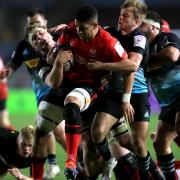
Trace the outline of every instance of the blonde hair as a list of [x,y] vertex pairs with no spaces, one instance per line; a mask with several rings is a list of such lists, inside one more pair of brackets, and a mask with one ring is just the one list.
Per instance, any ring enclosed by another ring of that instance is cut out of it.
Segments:
[[34,140],[35,130],[33,126],[31,125],[27,125],[29,126],[26,126],[20,130],[19,135],[20,136],[27,142],[32,142]]
[[125,2],[121,5],[121,9],[126,8],[131,8],[131,7],[133,8],[133,12],[135,20],[137,18],[139,18],[141,20],[142,20],[146,17],[148,10],[148,9],[147,5],[143,2],[139,0],[125,0]]

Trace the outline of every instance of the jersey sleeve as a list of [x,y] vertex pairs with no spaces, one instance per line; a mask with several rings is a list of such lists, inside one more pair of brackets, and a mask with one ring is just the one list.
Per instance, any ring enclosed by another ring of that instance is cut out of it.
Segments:
[[133,52],[141,54],[143,56],[146,50],[147,40],[145,36],[141,34],[137,35],[136,34],[133,38],[133,45],[131,50],[129,51],[132,52]]
[[68,30],[64,30],[64,31],[60,36],[58,39],[57,44],[60,45],[69,45],[69,39]]
[[166,33],[166,38],[164,43],[164,47],[171,46],[176,47],[174,48],[180,49],[180,40],[179,39],[175,34],[171,33]]
[[113,62],[118,62],[127,58],[127,53],[123,47],[122,46],[120,42],[114,38],[111,41],[107,42],[107,53],[110,61]]
[[22,56],[23,48],[23,41],[21,41],[17,46],[15,50],[13,52],[11,56],[11,58],[9,62],[7,63],[11,65],[16,69],[18,68],[22,65],[23,61],[23,54]]

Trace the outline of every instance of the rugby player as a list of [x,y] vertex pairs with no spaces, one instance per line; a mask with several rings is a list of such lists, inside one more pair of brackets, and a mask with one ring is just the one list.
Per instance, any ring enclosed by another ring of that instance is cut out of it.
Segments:
[[[15,129],[11,124],[10,120],[9,119],[9,115],[6,105],[8,94],[8,90],[7,79],[0,79],[0,127],[10,128]],[[4,63],[2,58],[0,56],[0,73],[4,68]]]
[[0,178],[3,178],[8,172],[13,176],[19,180],[32,180],[32,178],[24,175],[21,173],[19,169],[24,168],[31,167],[31,159],[32,147],[34,139],[34,127],[30,125],[28,125],[21,129],[20,132],[4,128],[0,128],[0,174]]
[[[36,34],[36,40],[35,44],[40,41],[41,37],[45,39],[41,42],[47,42],[49,46],[43,46],[46,47],[51,46],[52,51],[50,51],[47,61],[49,63],[40,70],[40,74],[46,83],[54,88],[49,94],[46,100],[49,101],[48,106],[50,106],[52,101],[49,97],[53,97],[57,104],[55,112],[58,116],[62,117],[61,106],[64,110],[63,117],[66,121],[66,125],[65,129],[66,133],[67,150],[68,154],[67,156],[65,174],[68,179],[73,179],[76,175],[76,159],[77,149],[80,139],[80,131],[81,113],[90,107],[98,95],[101,90],[102,84],[101,80],[105,77],[103,76],[109,74],[109,72],[103,71],[91,71],[86,68],[86,62],[99,59],[103,63],[110,62],[116,62],[117,67],[114,67],[118,70],[123,70],[125,66],[127,72],[135,71],[136,69],[135,65],[126,58],[126,52],[118,41],[101,28],[98,24],[98,17],[97,10],[92,6],[84,6],[76,13],[75,22],[69,24],[65,29],[62,35],[59,39],[58,43],[60,50],[59,50],[55,59],[52,58],[58,46],[52,47],[52,40],[46,32],[42,31]],[[47,120],[48,116],[48,113],[44,114],[43,107],[47,105],[43,101],[42,104],[40,103],[41,123],[38,124],[38,129],[45,134],[48,134],[53,129],[51,120]],[[75,57],[76,57],[74,66],[67,72],[63,72],[63,65],[65,61],[67,61],[70,56],[69,51],[63,50],[63,46],[71,46]],[[39,151],[35,156],[41,157],[42,153],[43,147],[36,144]],[[59,123],[59,117],[54,124]],[[40,178],[35,175],[35,178]],[[32,41],[34,39],[32,35]]]
[[[36,96],[37,106],[38,106],[40,102],[44,97],[50,90],[51,88],[44,83],[39,77],[38,72],[38,65],[40,60],[44,58],[39,52],[35,51],[33,47],[29,44],[27,40],[27,36],[29,32],[35,26],[39,26],[46,29],[47,27],[47,20],[43,11],[38,9],[33,9],[29,11],[28,12],[26,18],[25,34],[25,38],[21,41],[18,44],[15,50],[12,54],[11,60],[9,61],[5,67],[1,72],[1,78],[7,78],[11,77],[14,73],[16,71],[20,68],[23,63],[24,63],[31,77],[32,83],[32,89],[33,89]],[[51,140],[49,140],[49,144],[51,141],[51,145],[49,146],[48,165],[46,173],[44,174],[44,178],[54,178],[60,171],[58,164],[57,166],[56,155],[56,147],[54,135],[52,134],[51,136]],[[54,132],[57,138],[56,138],[65,150],[66,149],[65,140],[64,127],[64,123],[61,123]]]
[[[148,58],[148,42],[144,34],[140,31],[139,27],[141,24],[142,20],[145,16],[147,11],[146,5],[138,1],[134,1],[128,0],[121,7],[121,9],[118,23],[119,31],[111,27],[107,28],[108,31],[120,41],[128,53],[128,58],[133,62],[138,62],[137,65],[138,70],[135,72],[133,79],[134,77],[134,83],[131,79],[132,92],[127,93],[123,88],[123,77],[122,73],[117,72],[113,72],[110,85],[111,90],[105,98],[105,107],[101,107],[95,120],[92,127],[92,136],[94,141],[98,147],[99,151],[103,151],[103,155],[110,158],[110,152],[108,149],[108,145],[105,139],[107,133],[115,122],[122,116],[121,108],[124,113],[125,117],[129,120],[132,132],[133,140],[133,149],[136,154],[137,164],[139,169],[140,179],[147,179],[149,175],[149,167],[151,161],[153,168],[152,174],[158,177],[157,167],[150,156],[150,153],[147,151],[146,142],[148,131],[148,127],[150,116],[150,110],[148,98],[148,85],[146,80],[144,76],[144,67]],[[88,63],[95,69],[107,69],[107,65],[103,67],[99,62],[97,63]],[[134,109],[135,114],[131,114],[126,105],[131,102]],[[109,68],[110,71],[114,69]],[[116,106],[116,112],[114,109]]]
[[179,51],[180,43],[178,37],[173,33],[168,32],[168,33],[160,31],[161,27],[161,17],[155,12],[150,11],[147,16],[142,23],[141,28],[146,33],[150,43],[150,55],[147,72],[148,72],[148,77],[154,93],[160,105],[161,109],[157,128],[156,133],[154,140],[154,146],[159,163],[162,171],[166,179],[170,179],[175,180],[176,178],[174,162],[174,156],[172,150],[170,146],[172,142],[180,132],[180,104],[179,106],[180,98],[180,78]]

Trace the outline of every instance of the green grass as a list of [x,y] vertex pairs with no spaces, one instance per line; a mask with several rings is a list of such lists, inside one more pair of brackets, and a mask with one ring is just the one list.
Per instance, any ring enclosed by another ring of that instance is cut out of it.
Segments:
[[[16,126],[17,130],[18,130],[24,126],[28,124],[30,124],[34,125],[34,115],[22,116],[18,115],[20,116],[11,116],[10,118],[12,123]],[[63,173],[65,161],[65,157],[66,157],[65,153],[62,149],[58,143],[57,146],[57,160],[59,165],[61,169],[61,171],[60,175],[55,178],[55,180],[65,180],[64,173]],[[157,121],[157,117],[156,116],[152,116],[150,124],[150,127],[149,132],[154,131],[156,128]],[[152,142],[149,137],[148,140],[148,148],[154,160],[156,159],[154,150],[152,146]],[[176,159],[180,160],[180,155],[178,147],[174,144],[173,143],[172,148]],[[7,176],[2,179],[4,180],[12,180],[16,179],[9,175],[7,175]],[[20,171],[27,175],[29,174],[29,170],[28,169],[24,169]]]

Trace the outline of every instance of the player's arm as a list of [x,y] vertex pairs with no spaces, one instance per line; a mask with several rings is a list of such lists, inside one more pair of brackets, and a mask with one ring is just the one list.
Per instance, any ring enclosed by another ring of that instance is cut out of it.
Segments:
[[161,65],[171,64],[177,62],[179,58],[180,53],[179,51],[180,45],[180,41],[176,35],[171,33],[169,33],[164,37],[164,41],[162,46],[164,46],[161,50],[161,51],[154,55],[155,56],[150,57],[149,61],[150,65],[163,66]]
[[134,110],[131,104],[130,105],[130,101],[132,90],[134,79],[134,73],[127,73],[129,74],[124,74],[124,89],[122,97],[122,101],[121,110],[127,122],[128,121],[130,124],[134,119]]
[[8,172],[14,177],[18,179],[16,180],[33,180],[33,178],[23,175],[18,168],[11,168],[13,169],[8,169]]
[[11,60],[6,64],[4,68],[0,73],[0,79],[8,78],[20,67],[23,62],[22,52],[23,46],[23,41],[21,41],[18,45],[15,51],[14,50],[11,56]]
[[91,70],[100,70],[117,71],[129,73],[137,71],[137,70],[139,66],[141,61],[135,58],[133,58],[133,60],[128,58],[126,52],[119,42],[115,45],[115,49],[114,47],[109,47],[109,50],[110,48],[112,53],[113,51],[113,55],[109,56],[109,62],[101,62],[97,60],[97,61],[92,60],[87,63],[87,68]]
[[45,83],[52,87],[56,89],[59,88],[63,80],[63,60],[64,56],[63,55],[63,51],[59,51],[54,61],[54,62],[53,66],[51,70],[48,74],[45,79]]
[[[131,122],[135,119],[133,118],[134,116],[134,110],[131,105],[130,103],[130,99],[132,91],[134,80],[134,73],[130,73],[128,74],[124,74],[124,89],[122,99],[122,107],[121,105],[123,113],[127,121]],[[141,62],[143,57],[140,53],[134,52],[129,52],[128,55],[128,59],[132,61],[138,61],[139,65]]]
[[151,57],[149,61],[151,65],[156,64],[154,65],[160,66],[173,63],[177,62],[178,58],[179,60],[179,56],[180,54],[179,49],[175,48],[177,47],[170,46],[166,46],[168,47],[163,48],[160,52],[155,55],[156,56]]

